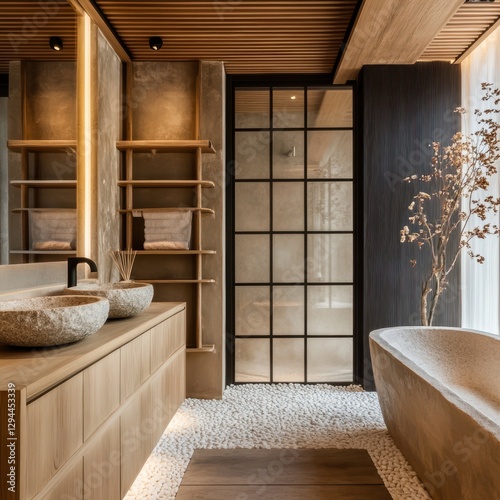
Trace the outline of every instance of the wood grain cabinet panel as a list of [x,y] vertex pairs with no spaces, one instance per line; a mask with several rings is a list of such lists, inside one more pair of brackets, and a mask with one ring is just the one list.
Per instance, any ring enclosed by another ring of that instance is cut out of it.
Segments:
[[186,324],[185,311],[182,311],[161,324],[154,327],[151,331],[151,370],[152,372],[168,360],[171,355],[185,343],[185,336]]
[[84,500],[118,500],[121,498],[120,491],[120,430],[119,419],[116,419],[99,438],[95,440],[92,446],[84,455],[83,488],[83,496]]
[[134,393],[149,376],[151,371],[151,346],[150,333],[149,331],[125,345],[121,349],[121,402],[125,401],[130,395]]
[[81,372],[27,405],[26,422],[26,438],[29,445],[27,449],[26,472],[26,479],[27,483],[26,494],[27,498],[32,498],[83,443],[83,376]]
[[151,384],[145,384],[132,398],[126,409],[122,414],[120,418],[121,438],[121,495],[124,496],[133,483],[135,478],[148,458],[156,442],[156,437],[154,433],[156,428],[154,417],[151,412],[152,408],[151,393]]
[[83,500],[83,483],[82,479],[83,475],[83,458],[80,458],[76,464],[67,472],[64,475],[58,483],[51,490],[48,494],[44,495],[44,500],[60,500],[64,499],[71,500]]
[[[152,413],[155,429],[156,441],[159,439],[170,421],[182,402],[185,398],[185,350],[182,349],[175,353],[156,375],[152,381]],[[184,384],[179,388],[178,383]]]
[[104,358],[92,365],[83,372],[84,382],[84,439],[87,440],[90,436],[120,404],[120,350],[116,350]]

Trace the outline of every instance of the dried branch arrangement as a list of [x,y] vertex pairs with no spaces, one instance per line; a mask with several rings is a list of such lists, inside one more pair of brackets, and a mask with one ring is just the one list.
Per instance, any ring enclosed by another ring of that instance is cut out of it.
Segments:
[[[466,249],[471,258],[480,263],[484,263],[484,257],[472,251],[471,242],[474,238],[484,239],[490,234],[500,234],[499,226],[488,222],[489,214],[499,212],[500,199],[487,194],[491,176],[497,173],[497,164],[500,159],[500,153],[498,137],[500,126],[498,119],[500,115],[500,90],[487,83],[482,83],[483,101],[489,101],[487,109],[474,111],[476,122],[479,126],[477,131],[467,135],[460,133],[454,135],[449,146],[444,147],[439,143],[433,143],[433,154],[430,173],[422,176],[413,175],[403,180],[409,183],[419,183],[420,189],[409,206],[409,225],[400,230],[400,239],[402,243],[408,242],[416,244],[421,249],[428,248],[431,255],[431,268],[422,284],[421,301],[421,323],[426,326],[432,324],[437,304],[448,283],[448,277],[455,265],[462,250]],[[462,114],[466,112],[464,108],[457,108],[456,112]],[[410,265],[415,266],[418,261],[412,260]],[[451,237],[458,233],[458,238]]]

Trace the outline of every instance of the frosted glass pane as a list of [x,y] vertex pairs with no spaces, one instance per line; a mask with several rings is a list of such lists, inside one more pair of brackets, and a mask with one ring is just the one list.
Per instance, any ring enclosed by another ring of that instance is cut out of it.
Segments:
[[352,127],[353,118],[352,89],[328,89],[308,89],[308,127]]
[[273,339],[273,378],[274,382],[304,382],[304,339]]
[[353,220],[352,216],[353,212],[352,200],[353,200],[352,182],[312,182],[308,184],[308,229],[316,231],[351,231],[353,227]]
[[307,339],[307,378],[308,382],[353,382],[353,339]]
[[353,335],[353,290],[352,286],[326,286],[308,286],[307,293],[307,323],[308,335]]
[[268,235],[235,235],[235,279],[236,283],[257,283],[270,281],[270,254],[269,247],[270,243]]
[[235,382],[270,382],[270,344],[268,339],[236,339],[235,344]]
[[270,107],[270,91],[266,88],[259,88],[255,89],[240,89],[235,91],[235,128],[268,128],[270,125],[269,117]]
[[301,131],[292,131],[288,132],[275,132],[273,135],[273,175],[274,179],[304,178],[304,133]]
[[270,189],[269,183],[252,182],[238,183],[235,184],[235,227],[236,231],[269,231],[270,227],[270,209],[269,207],[270,199],[269,195]]
[[316,234],[312,235],[308,235],[308,282],[352,282],[353,278],[353,242],[351,234]]
[[273,126],[276,128],[295,128],[304,127],[304,93],[303,89],[288,89],[284,90],[273,90]]
[[270,335],[270,289],[267,287],[258,287],[240,286],[235,288],[235,335]]
[[303,235],[273,235],[273,281],[277,283],[284,282],[304,282],[304,239]]
[[308,178],[352,178],[353,166],[353,154],[352,131],[314,131],[308,133],[308,145],[307,174]]
[[270,162],[270,133],[261,131],[251,131],[247,132],[236,132],[235,137],[235,179],[267,179],[270,175],[269,160]]
[[274,335],[304,335],[304,287],[300,286],[289,286],[285,287],[275,286],[273,289],[273,331]]
[[273,229],[277,231],[304,231],[304,184],[301,182],[291,182],[281,183],[277,182],[273,184]]

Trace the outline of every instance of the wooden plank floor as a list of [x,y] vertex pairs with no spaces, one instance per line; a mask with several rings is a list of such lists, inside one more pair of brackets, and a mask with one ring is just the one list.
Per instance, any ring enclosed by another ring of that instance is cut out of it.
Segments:
[[367,451],[356,449],[341,450],[337,449],[303,449],[299,450],[289,449],[240,449],[206,450],[195,450],[187,469],[176,497],[177,500],[197,499],[204,500],[248,500],[252,499],[273,500],[333,499],[344,500],[390,500],[391,496],[385,487]]

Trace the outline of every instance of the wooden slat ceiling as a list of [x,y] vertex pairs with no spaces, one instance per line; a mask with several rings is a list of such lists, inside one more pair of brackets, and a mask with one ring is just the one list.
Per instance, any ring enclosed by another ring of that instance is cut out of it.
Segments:
[[[74,9],[64,0],[54,0],[42,2],[35,0],[24,0],[10,1],[0,0],[0,73],[8,73],[8,67],[9,61],[18,60],[76,60],[76,17]],[[50,36],[57,36],[63,39],[64,51],[56,52],[49,47],[49,40]]]
[[[227,73],[234,74],[277,73],[329,73],[332,69],[357,4],[357,0],[296,0],[180,1],[148,0],[140,2],[133,0],[96,0],[98,5],[131,53],[134,60],[188,60],[199,59],[224,61]],[[148,42],[150,36],[162,36],[164,43],[163,48],[154,54],[149,47]]]
[[486,31],[497,22],[500,17],[500,1],[495,2],[473,3],[463,4],[421,55],[419,60],[426,61],[444,60],[454,62]]
[[[337,58],[356,8],[357,0],[235,0],[166,1],[162,0],[95,0],[135,60],[223,60],[229,74],[272,73],[330,73]],[[0,0],[0,73],[8,73],[8,60],[75,60],[76,17],[73,9],[66,0]],[[500,0],[462,4],[417,58],[421,60],[441,60],[456,61],[486,31],[499,24],[500,14]],[[398,17],[387,6],[395,0],[362,0],[362,10],[372,12],[376,22],[368,31],[361,29],[358,18],[349,41],[356,40],[356,31],[361,44],[355,51],[367,46],[381,47],[380,40],[369,43],[370,35],[386,16],[389,21]],[[49,36],[60,36],[64,42],[64,51],[60,53],[49,49],[48,42]],[[158,52],[149,50],[148,39],[153,35],[163,37],[165,46]],[[434,10],[448,5],[450,0],[433,0]],[[380,61],[368,60],[364,64],[389,63],[385,55]],[[336,83],[340,83],[352,76],[348,67],[344,78],[336,78]],[[399,22],[400,27],[415,18]],[[401,40],[395,37],[394,44],[400,46]],[[421,0],[411,0],[421,6]],[[397,1],[394,8],[402,9]]]

